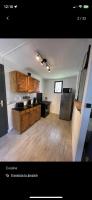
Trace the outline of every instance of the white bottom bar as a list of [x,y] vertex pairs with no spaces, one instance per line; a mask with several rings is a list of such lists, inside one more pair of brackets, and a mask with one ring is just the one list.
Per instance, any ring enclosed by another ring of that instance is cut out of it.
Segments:
[[56,199],[63,198],[62,196],[47,196],[49,197],[43,196],[38,196],[40,197],[36,196],[38,197],[34,196],[35,197],[28,197],[34,199],[35,198],[39,199],[43,198],[48,199],[46,198],[54,199],[52,198]]

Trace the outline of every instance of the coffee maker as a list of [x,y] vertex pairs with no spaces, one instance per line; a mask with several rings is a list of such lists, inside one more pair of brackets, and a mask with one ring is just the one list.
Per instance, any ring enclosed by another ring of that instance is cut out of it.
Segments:
[[31,107],[31,103],[32,105],[31,100],[30,98],[27,102],[27,107]]
[[37,93],[37,103],[42,103],[42,93]]
[[33,99],[33,105],[36,105],[37,103],[37,98],[35,96]]

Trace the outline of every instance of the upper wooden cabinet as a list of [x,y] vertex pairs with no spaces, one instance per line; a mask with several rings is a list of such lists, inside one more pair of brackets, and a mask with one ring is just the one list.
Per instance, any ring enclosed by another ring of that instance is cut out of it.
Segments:
[[12,71],[11,73],[10,71],[10,86],[12,91],[15,92],[27,92],[27,76],[24,74],[20,72],[16,71]]
[[20,72],[16,71],[12,71],[11,73],[10,71],[10,86],[12,91],[17,92],[31,92],[29,93],[35,92],[39,92],[39,84],[40,82],[38,80],[24,74]]
[[35,92],[39,92],[39,81],[38,80],[33,78],[33,87]]
[[34,85],[33,78],[32,77],[28,77],[28,92],[34,92]]

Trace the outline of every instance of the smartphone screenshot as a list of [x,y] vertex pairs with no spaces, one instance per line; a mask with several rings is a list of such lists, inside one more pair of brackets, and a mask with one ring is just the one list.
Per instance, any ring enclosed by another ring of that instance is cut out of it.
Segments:
[[6,1],[0,1],[0,193],[1,197],[27,199],[49,198],[56,199],[66,199],[85,196],[88,198],[91,194],[91,185],[88,179],[92,177],[91,169],[92,162],[92,32],[91,28],[92,14],[92,3],[85,1],[75,2],[69,3],[65,2],[60,4],[57,1],[52,3],[48,2]]

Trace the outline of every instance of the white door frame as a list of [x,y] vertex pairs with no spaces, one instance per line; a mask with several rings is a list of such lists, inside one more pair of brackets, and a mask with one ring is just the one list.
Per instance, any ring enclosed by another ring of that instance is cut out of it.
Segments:
[[[83,99],[82,103],[81,114],[81,120],[79,134],[79,138],[77,148],[75,159],[75,161],[81,161],[84,145],[87,131],[90,118],[90,116],[91,110],[90,105],[92,105],[92,48],[91,46],[89,61],[88,66],[86,79],[85,84]],[[86,104],[89,104],[89,108],[85,107],[88,105]]]

